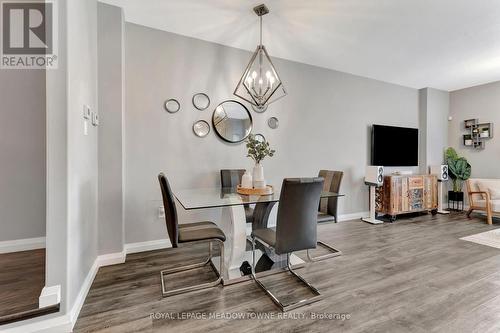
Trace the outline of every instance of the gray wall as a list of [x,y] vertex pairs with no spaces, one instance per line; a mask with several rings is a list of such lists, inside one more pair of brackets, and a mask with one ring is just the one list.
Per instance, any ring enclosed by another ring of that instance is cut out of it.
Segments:
[[98,127],[89,125],[88,135],[84,135],[83,105],[88,105],[94,112],[98,112],[97,87],[97,1],[93,0],[67,1],[67,14],[68,26],[67,31],[68,73],[67,77],[68,147],[68,229],[67,233],[68,251],[68,269],[67,273],[68,283],[68,306],[72,306],[75,300],[84,280],[97,257],[98,245],[97,205],[98,197]]
[[430,88],[427,88],[419,90],[419,117],[420,139],[420,173],[428,173],[428,166],[433,165],[439,165],[444,163],[444,151],[448,145],[448,129],[449,103],[450,96],[448,92]]
[[[448,139],[451,146],[457,149],[457,152],[468,159],[472,167],[472,177],[487,178],[500,178],[500,136],[498,129],[500,126],[500,82],[497,82],[488,84],[451,92],[450,97],[450,113],[454,119],[450,122]],[[463,134],[467,134],[462,121],[473,118],[478,118],[480,122],[492,122],[498,131],[494,131],[494,137],[486,142],[486,148],[483,150],[477,150],[463,146],[462,138]]]
[[98,141],[99,149],[99,185],[98,190],[99,202],[98,211],[99,231],[99,254],[122,252],[124,240],[123,207],[123,164],[122,139],[124,96],[123,91],[124,49],[124,26],[123,13],[121,8],[101,3],[98,3],[98,102],[100,118],[100,128]]
[[[219,168],[252,168],[252,163],[246,156],[244,144],[232,145],[222,142],[213,132],[203,140],[194,136],[191,129],[193,122],[199,119],[210,121],[213,109],[223,100],[236,98],[231,94],[251,56],[248,52],[127,23],[125,36],[126,43],[125,180],[125,223],[127,243],[166,238],[164,221],[156,217],[156,210],[162,203],[156,176],[161,170],[167,174],[174,189],[219,186]],[[320,168],[343,170],[345,174],[341,191],[347,196],[339,201],[341,215],[368,211],[367,189],[363,182],[364,169],[369,161],[369,130],[372,123],[418,127],[418,90],[412,89],[289,61],[273,59],[289,93],[287,97],[273,104],[262,114],[252,113],[254,121],[254,133],[262,133],[277,151],[276,156],[263,162],[267,180],[272,184],[280,183],[283,177],[316,175]],[[213,102],[208,110],[198,112],[191,104],[192,94],[205,91]],[[221,215],[217,209],[190,214],[180,211],[182,220],[201,218],[219,219]],[[161,105],[168,98],[178,98],[182,110],[175,114],[167,114]],[[277,130],[271,130],[266,123],[270,116],[279,117],[280,125]],[[272,44],[268,48],[272,55]]]
[[0,169],[2,173],[0,180],[0,241],[13,240],[40,237],[44,237],[46,230],[45,218],[46,190],[46,148],[46,127],[45,70],[10,70],[2,69],[0,73],[0,99],[1,103],[0,120]]

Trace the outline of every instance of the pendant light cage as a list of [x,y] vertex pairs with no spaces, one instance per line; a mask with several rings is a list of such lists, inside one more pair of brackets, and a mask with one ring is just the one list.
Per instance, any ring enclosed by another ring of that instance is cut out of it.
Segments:
[[234,92],[234,94],[257,108],[266,110],[268,104],[272,103],[287,95],[286,91],[279,75],[274,65],[271,60],[265,47],[262,43],[262,16],[270,12],[265,5],[260,5],[254,8],[255,13],[260,17],[260,42],[252,56]]

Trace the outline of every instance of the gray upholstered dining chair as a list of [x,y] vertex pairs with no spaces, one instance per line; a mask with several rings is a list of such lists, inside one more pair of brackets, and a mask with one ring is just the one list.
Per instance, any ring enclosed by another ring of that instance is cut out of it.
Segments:
[[[283,180],[277,217],[277,223],[276,230],[268,228],[253,230],[252,235],[252,254],[253,258],[252,267],[252,277],[256,282],[271,298],[279,307],[283,311],[287,311],[320,300],[321,296],[320,292],[292,269],[290,261],[290,256],[292,252],[297,251],[311,249],[316,247],[317,237],[317,209],[324,181],[323,178],[291,178]],[[290,273],[311,289],[315,296],[288,304],[283,304],[257,277],[255,271],[255,246],[256,240],[263,242],[274,249],[277,254],[286,254],[287,260],[287,268]]]
[[[328,222],[333,221],[338,222],[338,197],[330,197],[328,198],[322,198],[320,201],[317,218],[319,223],[324,222]],[[323,191],[338,193],[340,189],[341,183],[343,176],[343,171],[320,170],[318,177],[321,177],[325,179],[324,184]]]
[[[168,235],[173,248],[177,248],[181,244],[208,243],[209,251],[209,256],[204,262],[164,270],[160,272],[162,291],[162,295],[165,297],[196,290],[216,286],[222,282],[222,274],[224,267],[224,242],[226,238],[222,230],[217,227],[213,222],[206,221],[186,224],[178,224],[178,220],[174,197],[167,179],[163,173],[159,173],[158,177],[160,184],[165,212],[165,217]],[[167,291],[165,287],[164,277],[169,274],[185,271],[205,266],[211,261],[212,253],[212,243],[218,244],[220,251],[220,267],[219,272],[216,272],[218,277],[215,281],[176,289]]]
[[[221,183],[221,187],[226,188],[233,188],[240,184],[242,177],[246,170],[244,169],[221,169],[220,172]],[[251,224],[253,221],[253,215],[254,211],[247,203],[244,206],[246,222]]]
[[[318,215],[317,219],[318,223],[333,221],[338,222],[338,197],[329,197],[327,198],[321,198],[318,210]],[[343,176],[343,171],[320,170],[319,176],[325,179],[322,191],[329,192],[339,193],[341,183]],[[322,241],[318,241],[316,244],[326,249],[329,253],[317,256],[313,256],[309,250],[307,250],[307,256],[310,261],[318,261],[342,255],[341,251]]]

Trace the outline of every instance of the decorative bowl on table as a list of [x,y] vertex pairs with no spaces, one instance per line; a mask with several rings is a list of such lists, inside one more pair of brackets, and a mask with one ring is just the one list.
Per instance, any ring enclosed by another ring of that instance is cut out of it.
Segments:
[[245,188],[240,185],[237,185],[237,193],[244,195],[270,195],[274,193],[273,191],[273,187],[270,185],[268,185],[264,188]]

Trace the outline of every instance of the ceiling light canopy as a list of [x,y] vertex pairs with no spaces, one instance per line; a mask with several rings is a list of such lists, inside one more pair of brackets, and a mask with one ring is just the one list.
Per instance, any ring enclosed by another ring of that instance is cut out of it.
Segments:
[[250,103],[255,111],[260,112],[264,112],[269,104],[287,95],[286,91],[280,78],[267,52],[265,47],[262,43],[262,16],[269,13],[269,9],[263,4],[254,7],[254,12],[260,17],[260,42],[250,60],[234,92],[235,95]]

